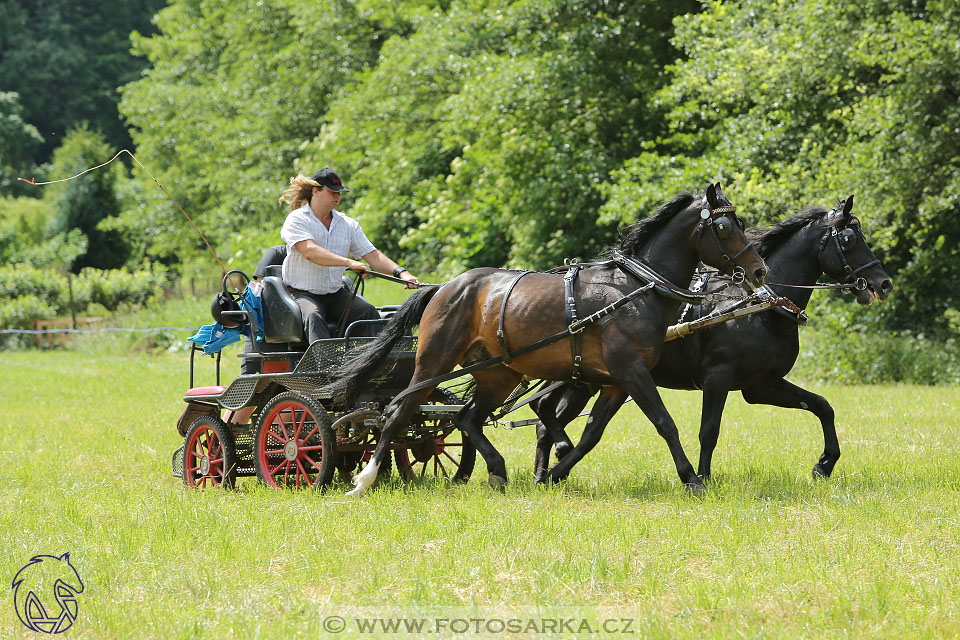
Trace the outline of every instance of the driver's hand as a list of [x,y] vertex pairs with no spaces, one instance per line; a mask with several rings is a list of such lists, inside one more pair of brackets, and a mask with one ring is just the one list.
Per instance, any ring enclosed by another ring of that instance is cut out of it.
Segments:
[[403,271],[400,275],[399,278],[405,282],[405,289],[415,289],[419,287],[421,283],[418,279],[407,271]]
[[353,260],[350,260],[347,266],[347,268],[351,270],[360,274],[363,278],[369,277],[369,273],[370,269],[369,266],[362,262]]

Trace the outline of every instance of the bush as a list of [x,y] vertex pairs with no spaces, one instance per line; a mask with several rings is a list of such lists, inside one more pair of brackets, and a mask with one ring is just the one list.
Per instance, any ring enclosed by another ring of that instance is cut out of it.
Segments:
[[[0,265],[0,328],[17,329],[29,328],[32,321],[70,313],[70,285],[66,275],[53,269],[44,269],[23,265]],[[88,314],[92,311],[115,311],[121,308],[139,306],[160,297],[169,283],[168,270],[161,265],[149,264],[139,271],[85,269],[72,279],[73,310],[78,314]]]
[[896,332],[883,328],[885,309],[872,307],[868,309],[834,299],[818,305],[812,305],[810,326],[800,331],[801,353],[793,374],[801,378],[851,384],[896,382],[922,384],[960,384],[960,344],[956,336],[934,339],[924,334],[907,331]]

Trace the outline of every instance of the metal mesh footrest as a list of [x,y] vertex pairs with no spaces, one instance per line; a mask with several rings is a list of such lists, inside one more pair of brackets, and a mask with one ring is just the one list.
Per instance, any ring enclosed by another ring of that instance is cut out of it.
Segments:
[[[295,373],[318,372],[328,372],[333,367],[341,366],[351,354],[361,349],[376,338],[348,338],[341,339],[318,340],[311,344],[296,367]],[[391,354],[412,354],[416,352],[417,344],[417,338],[413,336],[405,336],[397,341],[391,350]]]
[[238,410],[246,406],[256,390],[258,380],[255,378],[249,379],[241,377],[234,380],[230,385],[216,401],[223,407],[230,410]]
[[184,453],[184,445],[182,445],[174,451],[172,458],[172,475],[182,479],[184,475],[183,461]]

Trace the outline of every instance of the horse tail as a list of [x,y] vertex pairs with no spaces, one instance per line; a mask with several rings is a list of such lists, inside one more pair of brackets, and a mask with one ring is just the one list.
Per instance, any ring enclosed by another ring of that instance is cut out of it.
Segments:
[[427,306],[439,289],[440,285],[424,286],[410,296],[394,314],[376,339],[350,357],[339,370],[338,379],[327,388],[336,403],[344,406],[353,404],[358,389],[373,377],[398,340],[409,333],[413,327],[419,324]]

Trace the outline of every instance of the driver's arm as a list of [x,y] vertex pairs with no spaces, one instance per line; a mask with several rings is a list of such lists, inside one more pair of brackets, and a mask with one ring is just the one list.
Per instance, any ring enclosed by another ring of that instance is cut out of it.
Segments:
[[295,249],[301,253],[306,259],[320,266],[341,266],[359,272],[369,271],[369,267],[361,262],[342,256],[336,254],[316,244],[313,240],[308,239],[297,242],[293,245]]

